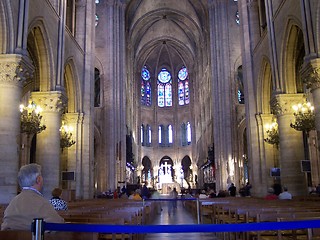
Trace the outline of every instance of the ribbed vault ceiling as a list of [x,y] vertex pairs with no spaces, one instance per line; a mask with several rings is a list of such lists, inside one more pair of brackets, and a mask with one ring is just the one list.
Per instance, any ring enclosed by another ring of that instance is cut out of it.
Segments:
[[126,12],[126,18],[127,40],[130,45],[133,52],[134,58],[138,60],[138,66],[147,63],[152,68],[157,66],[164,65],[172,66],[194,62],[197,50],[200,46],[204,38],[203,33],[203,27],[205,24],[206,9],[201,1],[183,0],[174,1],[172,0],[134,0],[129,2]]

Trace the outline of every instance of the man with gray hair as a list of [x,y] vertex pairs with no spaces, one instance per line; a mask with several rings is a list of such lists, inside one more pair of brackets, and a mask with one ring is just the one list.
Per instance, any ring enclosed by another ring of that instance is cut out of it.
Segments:
[[1,226],[1,230],[30,230],[34,218],[43,218],[43,220],[47,222],[62,223],[65,221],[55,210],[48,200],[44,198],[41,192],[43,185],[43,178],[41,174],[41,166],[37,164],[32,163],[21,167],[18,174],[18,181],[21,188],[21,193],[14,197],[9,204],[4,213],[3,222]]

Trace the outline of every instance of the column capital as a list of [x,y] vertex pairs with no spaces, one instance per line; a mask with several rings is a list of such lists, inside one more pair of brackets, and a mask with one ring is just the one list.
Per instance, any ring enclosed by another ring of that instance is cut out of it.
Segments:
[[34,70],[34,67],[31,62],[29,58],[21,55],[15,54],[0,54],[0,84],[7,84],[16,85],[20,87],[22,87],[22,86],[26,80],[32,78]]
[[259,114],[260,119],[263,126],[264,126],[267,124],[273,123],[272,122],[275,117],[275,115],[273,114]]
[[307,88],[311,88],[311,90],[318,89],[316,88],[320,88],[320,58],[315,58],[317,59],[313,59],[304,64],[300,72],[303,81],[306,85]]
[[293,110],[292,106],[297,104],[300,103],[306,102],[306,96],[303,94],[277,94],[279,95],[275,95],[271,100],[271,107],[272,111],[275,115],[279,116],[287,114],[293,114],[294,111]]
[[82,124],[83,122],[84,115],[85,114],[81,113],[75,112],[77,113],[67,113],[63,114],[63,121],[64,119],[67,123],[76,124]]
[[66,96],[61,92],[59,91],[52,91],[48,92],[32,92],[31,97],[32,100],[43,109],[43,112],[62,112],[66,106],[67,100]]

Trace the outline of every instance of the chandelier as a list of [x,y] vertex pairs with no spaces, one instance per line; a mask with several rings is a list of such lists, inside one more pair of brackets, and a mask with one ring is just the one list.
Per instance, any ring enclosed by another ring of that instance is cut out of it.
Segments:
[[266,126],[267,130],[266,129],[267,138],[266,138],[263,140],[269,144],[278,146],[279,144],[279,140],[278,125],[276,121],[275,121],[271,124],[269,124]]
[[22,104],[20,106],[20,113],[21,111],[20,119],[20,123],[21,133],[25,133],[30,136],[41,132],[46,129],[46,125],[41,125],[42,116],[40,114],[41,110],[42,111],[41,107],[38,106],[32,101],[27,107]]
[[290,124],[291,127],[298,131],[302,131],[308,134],[310,130],[315,130],[315,119],[314,108],[311,104],[310,102],[306,102],[306,103],[295,105],[293,107],[295,119],[295,122]]
[[63,148],[68,148],[75,144],[76,143],[72,138],[72,134],[73,128],[69,126],[63,124],[60,129],[60,146],[63,150]]

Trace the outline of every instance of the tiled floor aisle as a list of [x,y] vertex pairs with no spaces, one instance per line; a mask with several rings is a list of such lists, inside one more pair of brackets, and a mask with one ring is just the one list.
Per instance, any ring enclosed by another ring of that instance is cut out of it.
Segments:
[[[152,224],[157,225],[166,225],[197,224],[197,220],[182,206],[182,202],[178,202],[177,208],[174,214],[168,214],[168,201],[161,204],[163,209],[157,216]],[[218,240],[212,233],[154,233],[152,234],[147,234],[144,239],[145,240],[182,240],[186,239],[191,240]]]

